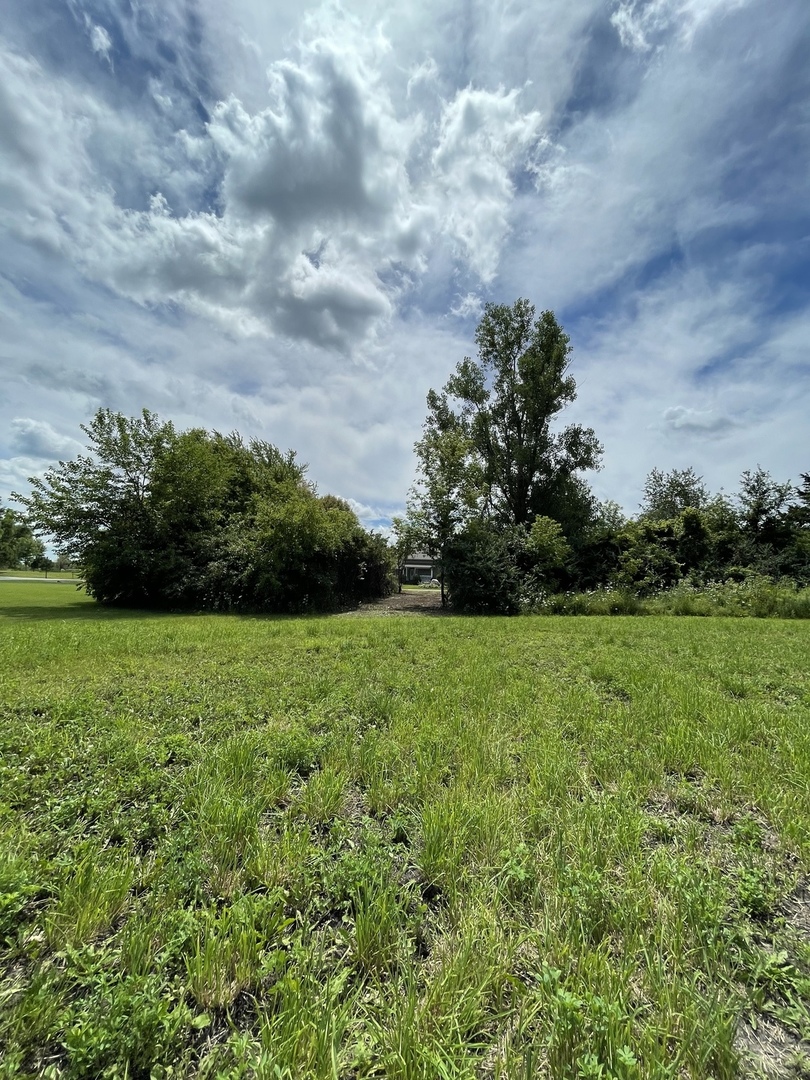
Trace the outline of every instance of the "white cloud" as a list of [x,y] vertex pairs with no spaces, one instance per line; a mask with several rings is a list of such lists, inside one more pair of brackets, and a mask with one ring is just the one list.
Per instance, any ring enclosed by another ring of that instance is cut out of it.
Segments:
[[718,435],[737,425],[740,421],[711,409],[707,410],[699,410],[678,405],[667,408],[663,413],[662,418],[665,426],[675,431],[683,431],[697,434]]
[[28,482],[30,477],[43,475],[47,467],[41,459],[22,456],[6,458],[0,457],[0,502],[6,504],[12,501],[10,497],[12,492],[26,493],[30,486]]
[[108,32],[103,26],[89,22],[90,40],[93,51],[103,57],[105,60],[109,60],[109,54],[112,47],[112,41]]
[[636,510],[644,477],[652,468],[695,467],[712,490],[735,490],[740,473],[760,462],[777,476],[796,476],[802,467],[797,433],[802,430],[802,416],[810,406],[810,380],[797,373],[802,335],[810,330],[810,319],[806,312],[789,319],[778,330],[769,328],[752,283],[728,282],[722,288],[711,287],[704,274],[697,268],[683,275],[673,274],[637,298],[637,305],[605,315],[575,342],[573,370],[580,395],[570,411],[571,418],[593,426],[605,445],[604,470],[593,478],[598,496],[616,498],[629,512]]
[[[133,414],[146,404],[184,426],[232,427],[299,450],[320,488],[354,498],[368,520],[403,503],[429,387],[442,386],[456,361],[473,350],[472,325],[484,302],[526,296],[558,311],[572,334],[580,396],[570,416],[593,425],[608,447],[596,491],[633,506],[648,468],[694,465],[716,487],[759,460],[779,476],[805,468],[797,438],[808,403],[804,311],[776,326],[765,299],[776,271],[797,249],[789,238],[759,247],[744,234],[770,235],[774,218],[786,236],[806,183],[807,134],[777,95],[807,15],[798,0],[771,9],[754,0],[656,0],[606,5],[600,0],[417,1],[396,11],[379,0],[357,0],[351,17],[337,5],[198,0],[192,34],[185,0],[165,0],[149,38],[150,4],[136,17],[112,6],[103,17],[109,42],[123,42],[115,78],[94,56],[82,13],[73,17],[84,47],[83,68],[54,64],[27,26],[22,0],[11,0],[20,13],[0,62],[0,214],[3,401],[0,405],[0,489],[44,464],[12,441],[12,418],[44,424],[64,439],[101,404]],[[780,162],[773,149],[780,131],[791,136],[796,157]]]
[[713,18],[743,7],[752,0],[621,0],[611,17],[612,24],[616,27],[623,45],[640,52],[649,52],[665,32],[674,29],[681,43],[688,45],[704,23]]
[[[458,257],[485,282],[493,278],[508,231],[513,192],[512,171],[528,167],[539,132],[539,113],[521,110],[518,91],[464,89],[443,105],[432,129],[421,111],[395,103],[381,73],[391,46],[381,33],[369,34],[346,19],[327,38],[317,35],[298,44],[297,54],[275,62],[268,70],[269,104],[252,113],[234,96],[215,104],[207,129],[208,147],[182,130],[162,161],[137,161],[143,181],[155,183],[147,208],[124,207],[99,170],[95,147],[101,133],[112,133],[119,122],[102,103],[66,84],[46,80],[30,61],[8,54],[7,89],[12,132],[29,167],[10,170],[7,227],[26,243],[45,243],[75,261],[89,276],[146,305],[175,301],[240,333],[271,332],[349,353],[377,323],[391,317],[398,298],[418,281],[445,234]],[[221,212],[176,210],[161,173],[180,201],[196,181],[186,178],[215,167],[222,168]],[[137,156],[140,132],[123,126]],[[151,80],[152,95],[163,108],[165,97]],[[433,160],[427,172],[419,162]]]
[[519,91],[500,88],[492,92],[465,87],[446,105],[441,116],[438,142],[432,156],[435,178],[445,200],[442,216],[443,227],[484,283],[491,282],[497,272],[500,253],[510,225],[509,212],[514,195],[513,172],[520,167],[527,171],[532,168],[542,131],[540,114],[536,111],[522,112],[519,105]]
[[456,304],[450,308],[450,315],[463,319],[479,318],[483,312],[484,305],[480,296],[474,293],[468,292],[467,294],[458,297]]
[[60,434],[46,421],[22,417],[12,419],[10,426],[12,448],[24,457],[53,459],[73,456],[81,451],[83,445],[74,439]]

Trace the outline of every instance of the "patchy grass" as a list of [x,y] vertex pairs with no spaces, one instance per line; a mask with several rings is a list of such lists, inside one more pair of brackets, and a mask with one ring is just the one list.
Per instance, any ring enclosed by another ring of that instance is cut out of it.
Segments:
[[803,622],[688,618],[280,619],[104,613],[68,587],[3,583],[0,600],[0,1076],[204,1076],[456,1078],[725,1078],[760,1075],[807,1076],[810,980],[807,872],[810,855],[810,627]]

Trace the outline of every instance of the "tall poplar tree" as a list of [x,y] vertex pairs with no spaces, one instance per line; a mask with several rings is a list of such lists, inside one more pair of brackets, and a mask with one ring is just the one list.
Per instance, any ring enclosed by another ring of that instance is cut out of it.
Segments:
[[459,363],[440,394],[430,391],[424,437],[416,446],[426,487],[434,481],[437,456],[424,450],[451,438],[464,448],[464,478],[457,484],[468,495],[475,490],[481,515],[505,525],[529,526],[537,516],[549,514],[573,488],[572,482],[579,472],[597,468],[603,450],[592,429],[575,424],[557,429],[554,424],[558,413],[576,398],[576,382],[569,372],[571,342],[551,311],[543,311],[538,318],[530,301],[520,298],[512,305],[488,304],[476,331],[477,360],[466,357]]

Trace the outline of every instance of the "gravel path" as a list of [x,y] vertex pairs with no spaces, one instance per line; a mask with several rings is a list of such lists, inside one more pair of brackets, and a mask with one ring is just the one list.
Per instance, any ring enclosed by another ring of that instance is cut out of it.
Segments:
[[417,591],[404,591],[383,599],[364,603],[355,610],[343,613],[339,617],[423,616],[439,616],[450,613],[441,607],[441,595],[439,589],[424,589]]

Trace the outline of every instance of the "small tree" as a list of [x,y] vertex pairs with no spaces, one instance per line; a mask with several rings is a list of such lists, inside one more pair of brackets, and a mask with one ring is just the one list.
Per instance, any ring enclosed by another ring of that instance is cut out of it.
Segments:
[[667,473],[654,467],[647,476],[644,486],[644,496],[641,506],[641,516],[651,520],[666,520],[674,518],[682,511],[688,508],[700,510],[709,502],[709,495],[702,478],[696,474],[692,467],[682,470],[674,469]]
[[401,534],[413,548],[421,547],[440,565],[441,605],[446,606],[445,563],[447,546],[470,519],[475,506],[477,493],[468,461],[469,440],[462,426],[440,398],[431,390],[427,399],[430,412],[423,429],[423,437],[414,446],[420,465],[420,479],[409,492]]
[[790,482],[781,483],[774,480],[768,472],[758,465],[756,469],[744,471],[741,477],[739,493],[737,497],[740,517],[743,529],[754,539],[771,540],[783,525],[793,488]]
[[401,594],[406,561],[419,549],[419,538],[418,531],[414,523],[408,517],[396,516],[392,520],[392,527],[394,535],[393,553],[396,570],[398,592]]
[[801,474],[802,484],[795,489],[795,493],[798,501],[792,508],[792,519],[796,526],[801,529],[810,529],[810,473]]
[[56,563],[49,557],[43,553],[30,560],[26,565],[31,569],[44,571],[46,578],[48,573],[56,567]]
[[520,605],[521,579],[518,562],[526,541],[525,530],[518,526],[500,527],[489,521],[474,518],[464,530],[448,541],[445,551],[445,565],[449,598],[454,609],[466,614],[496,614],[511,615],[517,613]]

